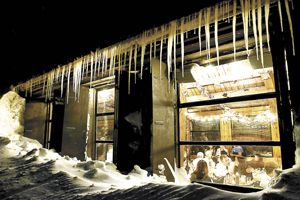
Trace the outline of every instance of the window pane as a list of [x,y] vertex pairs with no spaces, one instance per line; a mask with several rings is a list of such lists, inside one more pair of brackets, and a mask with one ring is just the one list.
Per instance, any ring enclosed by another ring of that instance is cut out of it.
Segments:
[[100,113],[114,112],[114,101],[115,89],[113,88],[109,89],[105,89],[97,92],[97,111],[98,115]]
[[279,132],[279,128],[277,116],[276,99],[271,99],[257,100],[220,104],[205,106],[200,106],[180,109],[180,140],[183,141],[280,141]]
[[281,161],[281,154],[280,147],[274,146],[209,146],[199,145],[195,146],[187,145],[180,147],[181,158],[181,166],[185,169],[187,177],[192,179],[192,181],[201,181],[210,182],[233,185],[246,186],[262,188],[267,187],[270,182],[272,177],[276,176],[276,170],[282,168]]
[[113,140],[114,122],[114,115],[109,115],[105,116],[98,116],[96,122],[96,141],[111,141]]
[[96,159],[99,160],[104,161],[113,162],[113,144],[107,143],[97,143],[96,146]]
[[[267,66],[263,69],[259,62],[254,62],[252,57],[251,59],[244,60],[230,63],[218,66],[207,66],[205,67],[194,64],[189,73],[185,75],[185,77],[180,85],[180,102],[182,103],[200,101],[233,97],[272,92],[275,92],[273,66]],[[268,60],[272,56],[266,56]]]

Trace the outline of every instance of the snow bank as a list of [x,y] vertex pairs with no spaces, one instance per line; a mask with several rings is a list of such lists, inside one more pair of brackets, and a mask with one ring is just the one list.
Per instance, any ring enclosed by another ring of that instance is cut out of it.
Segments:
[[25,99],[21,97],[16,93],[12,91],[9,92],[5,94],[4,94],[0,100],[0,136],[16,136],[16,134],[20,134],[22,135],[24,130],[23,123],[23,119],[25,107]]
[[[54,173],[61,172],[65,172],[71,179],[75,183],[84,187],[93,188],[96,193],[107,191],[107,194],[118,189],[127,189],[136,186],[142,186],[151,183],[159,184],[166,183],[165,177],[155,175],[151,176],[147,176],[147,172],[138,166],[134,166],[134,169],[127,175],[123,175],[116,170],[116,166],[112,163],[107,162],[87,160],[83,162],[67,156],[62,157],[53,150],[44,149],[37,141],[21,136],[23,129],[23,117],[25,101],[14,92],[9,92],[0,99],[0,152],[2,158],[9,157],[30,159],[34,158],[34,162],[41,163],[45,163],[50,161],[54,161],[54,166],[50,169],[45,168],[44,170],[49,170]],[[300,192],[300,139],[299,126],[296,126],[295,130],[297,142],[296,158],[297,162],[293,168],[282,171],[280,175],[272,181],[272,186],[260,192],[249,194],[233,193],[220,190],[210,187],[197,184],[190,184],[184,188],[189,188],[186,192],[195,194],[197,198],[203,197],[207,199],[224,199],[225,195],[227,199],[238,199],[242,198],[255,199],[281,199],[285,198],[292,199],[298,199]],[[175,174],[185,183],[187,183],[180,169],[176,169]],[[182,189],[177,189],[180,195],[184,190],[183,186]],[[2,160],[1,165],[6,165]],[[174,185],[174,183],[167,183]]]

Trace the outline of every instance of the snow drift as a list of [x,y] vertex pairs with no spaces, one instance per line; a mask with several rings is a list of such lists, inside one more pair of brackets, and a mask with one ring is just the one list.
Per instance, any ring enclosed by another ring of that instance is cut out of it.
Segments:
[[[0,198],[5,199],[27,199],[36,198],[41,199],[45,198],[50,199],[91,199],[95,198],[100,199],[122,199],[126,198],[135,199],[141,199],[141,197],[148,199],[172,199],[176,198],[193,199],[297,199],[300,192],[300,148],[298,147],[296,152],[296,164],[292,169],[283,170],[279,176],[272,181],[272,186],[259,192],[244,194],[224,191],[211,187],[198,184],[189,184],[185,185],[181,184],[167,183],[165,177],[156,175],[148,176],[146,171],[137,166],[128,175],[124,175],[118,172],[114,164],[106,162],[89,160],[85,161],[80,161],[75,158],[71,158],[67,156],[62,157],[57,153],[51,150],[45,149],[36,141],[22,136],[23,126],[23,117],[25,101],[14,92],[9,92],[2,97],[0,101],[0,152],[1,156],[0,173]],[[300,142],[300,137],[299,126],[296,126],[295,131],[298,146]]]

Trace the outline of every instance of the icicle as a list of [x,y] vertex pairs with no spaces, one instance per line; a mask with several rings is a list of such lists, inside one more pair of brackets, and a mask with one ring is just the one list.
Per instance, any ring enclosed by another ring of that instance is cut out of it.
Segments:
[[206,50],[208,51],[207,58],[209,61],[210,59],[210,16],[211,10],[210,12],[210,8],[209,6],[206,10],[205,14],[204,18],[205,16],[205,26],[206,42]]
[[67,83],[67,102],[68,104],[69,94],[69,90],[70,78],[71,68],[71,64],[69,64],[68,67]]
[[119,52],[118,57],[118,79],[117,84],[119,87],[120,82],[121,68],[121,56]]
[[220,3],[222,10],[222,19],[224,22],[225,18],[225,2],[221,2],[221,5]]
[[131,75],[130,77],[131,73],[131,66],[132,56],[132,52],[133,50],[131,45],[129,55],[129,63],[128,70],[129,68],[128,77],[128,94],[130,94],[130,79]]
[[150,74],[152,71],[152,65],[151,67],[152,59],[152,42],[150,42],[150,50],[149,54],[150,68]]
[[101,62],[102,56],[102,52],[99,51],[98,54],[98,58],[97,59],[98,63],[97,68],[98,72],[97,70],[97,75],[99,78],[100,74]]
[[114,47],[113,49],[110,49],[110,59],[109,72],[109,76],[111,76],[111,72],[114,66],[115,51]]
[[285,0],[286,14],[287,12],[288,19],[290,30],[290,34],[292,41],[293,54],[295,57],[295,51],[294,38],[293,29],[293,25],[292,23],[290,11],[289,4],[288,0]]
[[258,7],[258,28],[259,36],[259,40],[261,60],[262,65],[264,68],[264,64],[263,49],[263,45],[262,30],[262,13],[261,4],[261,0],[259,0],[257,1]]
[[[202,10],[200,10],[198,18],[199,22],[198,32],[199,44],[199,49],[200,55],[201,57],[202,47],[201,35],[202,21]],[[182,37],[181,41],[183,41],[183,36],[180,37]],[[183,34],[183,32],[181,29],[181,34]]]
[[236,14],[237,0],[233,0],[233,20],[232,24],[233,28],[232,26],[233,30],[233,40],[234,56],[234,60],[236,60]]
[[134,56],[134,67],[135,75],[134,73],[135,77],[134,76],[135,79],[135,85],[136,83],[137,71],[136,67],[137,69],[137,44],[135,45]]
[[62,67],[61,80],[61,99],[63,96],[63,92],[64,80],[65,70],[65,66]]
[[94,80],[96,80],[97,74],[97,52],[95,52],[94,55],[94,61],[93,59],[94,63]]
[[92,55],[91,54],[90,61],[90,89],[92,87],[93,75],[93,74],[94,68],[93,70],[94,64],[93,59],[94,59]]
[[157,43],[156,45],[156,39],[154,42],[154,58],[156,58],[156,49],[157,51],[156,47]]
[[[173,69],[174,79],[176,83],[176,74],[177,76],[176,71],[177,68],[176,63],[176,34],[177,36],[176,32],[176,28],[175,27],[175,32],[173,36],[173,59],[174,71]],[[169,91],[170,93],[170,90]]]
[[184,37],[183,33],[184,35],[182,28],[181,31],[180,35],[181,43],[181,63],[182,67],[181,65],[182,69],[182,77],[184,77]]
[[58,67],[55,71],[55,81],[58,82],[59,80],[60,75],[61,71],[60,67]]
[[249,31],[248,33],[249,13],[249,5],[248,0],[240,0],[241,4],[242,12],[243,23],[244,33],[245,46],[248,56],[250,52],[249,51],[248,35]]
[[256,12],[256,0],[252,0],[252,15],[253,31],[255,40],[255,44],[256,50],[257,60],[259,60],[258,49],[258,44],[257,31],[257,27]]
[[[42,94],[46,95],[45,94],[45,90],[46,80],[46,75],[43,75],[43,90]],[[45,97],[45,99],[46,99],[46,98]]]
[[268,49],[270,52],[270,46],[269,39],[270,41],[269,30],[269,20],[270,4],[270,0],[265,0],[265,23],[266,29],[267,39]]
[[80,93],[81,77],[82,62],[81,58],[80,60],[75,61],[73,65],[73,89],[75,96],[74,94],[75,98],[75,102],[77,99],[79,102]]
[[160,47],[160,79],[161,81],[162,69],[162,56],[163,42],[163,37],[161,38]]
[[218,5],[215,5],[215,21],[214,25],[215,23],[215,29],[214,31],[215,35],[214,33],[215,39],[215,45],[216,49],[217,59],[218,67],[219,65],[219,54],[218,39],[218,16],[219,14]]
[[278,8],[280,20],[281,30],[283,33],[283,26],[282,13],[281,6],[281,2],[282,1],[278,0]]
[[292,8],[293,11],[294,9],[294,4],[293,0],[290,0]]
[[143,73],[144,61],[144,57],[145,53],[146,45],[144,42],[141,46],[141,78],[142,80]]
[[229,24],[230,22],[230,3],[231,2],[227,1],[227,9],[228,7],[227,14],[227,20]]
[[30,83],[30,97],[32,97],[32,90],[33,84],[33,80],[31,78]]
[[173,21],[172,23],[171,21],[170,28],[168,36],[167,55],[167,70],[168,84],[170,87],[170,76],[172,64],[172,49],[174,44],[173,39],[174,41],[174,35],[176,35],[176,22]]

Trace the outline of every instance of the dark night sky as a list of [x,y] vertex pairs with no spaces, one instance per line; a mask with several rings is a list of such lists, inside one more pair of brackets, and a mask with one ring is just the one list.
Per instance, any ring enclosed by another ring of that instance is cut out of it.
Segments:
[[1,51],[2,57],[0,81],[0,85],[1,93],[6,90],[12,84],[27,80],[33,76],[46,72],[60,64],[65,64],[73,60],[77,57],[87,54],[99,47],[102,48],[136,35],[143,31],[163,24],[180,17],[185,16],[198,11],[203,7],[218,1],[219,0],[212,0],[184,1],[181,5],[170,0],[172,6],[160,5],[163,1],[140,1],[138,3],[123,1],[118,2],[112,1],[93,1],[87,0],[79,2],[75,1],[57,1],[36,0],[32,1],[10,1],[4,5],[1,5],[1,20],[5,20],[1,25],[4,29],[1,34]]

